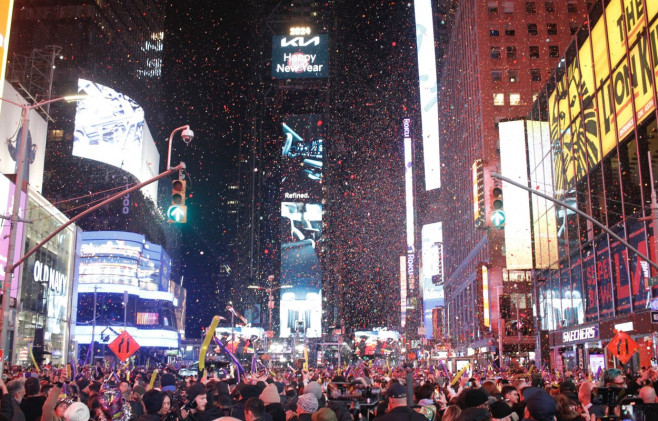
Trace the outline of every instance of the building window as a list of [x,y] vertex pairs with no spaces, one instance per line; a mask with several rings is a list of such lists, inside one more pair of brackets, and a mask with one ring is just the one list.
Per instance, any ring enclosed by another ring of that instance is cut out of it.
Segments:
[[492,81],[497,82],[501,81],[503,72],[500,70],[492,70],[491,73],[492,77]]
[[557,35],[558,33],[557,24],[555,23],[547,23],[547,31],[548,35]]
[[569,24],[570,30],[570,34],[572,35],[576,35],[576,34],[580,28],[580,25],[577,23],[573,22]]
[[487,6],[488,8],[488,13],[491,15],[497,14],[498,12],[498,5],[496,1],[490,1]]
[[577,3],[576,1],[568,1],[567,3],[567,7],[568,13],[576,13],[578,12],[578,8]]
[[533,103],[537,101],[539,94],[540,93],[533,93],[532,95],[532,99]]
[[508,25],[505,26],[505,35],[508,36],[514,36],[515,34],[515,30],[513,26],[508,24]]
[[504,93],[494,93],[493,96],[493,105],[496,106],[503,106],[504,104]]
[[529,35],[538,35],[538,28],[536,23],[531,23],[527,25]]
[[509,96],[509,100],[510,106],[516,106],[520,105],[520,93],[510,93]]
[[510,59],[516,59],[517,57],[517,48],[514,46],[507,46],[506,49],[507,58]]
[[534,1],[527,1],[526,4],[526,12],[529,14],[535,14],[537,10],[536,7],[536,2]]
[[495,37],[499,36],[499,29],[496,27],[491,27],[490,30],[490,36]]
[[559,56],[559,46],[549,46],[549,57],[554,58],[558,58]]
[[503,12],[506,14],[513,14],[514,12],[514,3],[510,1],[507,1],[503,3]]
[[491,47],[490,50],[490,55],[492,59],[500,59],[501,57],[501,48],[499,47]]
[[545,4],[545,8],[546,12],[551,13],[555,12],[555,5],[554,1],[546,1]]
[[532,58],[539,58],[539,47],[537,46],[529,46],[529,57]]
[[530,70],[531,76],[531,81],[536,82],[541,82],[541,70],[539,69],[532,69]]
[[509,82],[514,83],[518,82],[518,70],[511,69],[509,70],[508,71],[508,78]]

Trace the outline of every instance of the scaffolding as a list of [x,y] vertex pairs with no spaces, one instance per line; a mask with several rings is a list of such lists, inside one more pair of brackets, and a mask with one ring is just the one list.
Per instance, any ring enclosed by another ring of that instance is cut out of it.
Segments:
[[[19,92],[23,97],[28,98],[34,103],[51,99],[55,62],[61,51],[62,47],[55,45],[48,45],[43,49],[33,49],[29,55],[15,54],[12,59],[7,79]],[[44,107],[47,119],[52,121],[49,115],[49,104]]]

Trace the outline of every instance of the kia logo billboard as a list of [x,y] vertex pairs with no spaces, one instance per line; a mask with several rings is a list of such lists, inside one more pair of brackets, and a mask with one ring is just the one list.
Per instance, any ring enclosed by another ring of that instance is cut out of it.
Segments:
[[273,36],[272,63],[272,78],[277,79],[308,78],[325,78],[329,76],[328,59],[328,35],[322,34],[312,36]]

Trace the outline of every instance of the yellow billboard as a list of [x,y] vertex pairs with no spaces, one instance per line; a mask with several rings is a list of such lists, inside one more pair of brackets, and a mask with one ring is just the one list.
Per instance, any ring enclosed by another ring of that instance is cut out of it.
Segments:
[[[609,51],[613,70],[619,63],[626,52],[625,44],[625,40],[621,9],[621,0],[612,0],[606,8],[605,14],[607,26],[607,35],[610,48]],[[603,19],[600,19],[596,26],[601,26],[603,23]],[[601,41],[605,46],[605,37]],[[598,71],[597,72],[597,79],[600,79]],[[595,43],[599,43],[598,39]]]
[[2,97],[6,68],[11,24],[14,0],[0,0],[0,56],[2,57],[2,61],[0,64],[0,97]]

